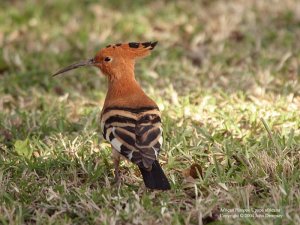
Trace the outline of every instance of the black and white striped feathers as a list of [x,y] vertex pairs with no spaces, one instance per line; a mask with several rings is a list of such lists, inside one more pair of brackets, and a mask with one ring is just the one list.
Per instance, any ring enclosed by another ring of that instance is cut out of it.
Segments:
[[101,121],[101,125],[104,138],[111,143],[114,148],[122,155],[129,160],[141,167],[151,170],[153,162],[157,159],[163,140],[162,135],[162,131],[160,113],[159,109],[155,107],[125,108],[127,107],[109,107],[102,110]]

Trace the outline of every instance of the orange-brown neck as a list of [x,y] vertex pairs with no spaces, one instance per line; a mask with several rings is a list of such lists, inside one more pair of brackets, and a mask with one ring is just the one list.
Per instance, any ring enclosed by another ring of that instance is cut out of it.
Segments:
[[108,90],[105,101],[103,109],[113,106],[130,107],[135,108],[139,107],[152,106],[156,106],[155,102],[146,95],[139,85],[135,79],[133,71],[122,71],[125,73],[121,76],[112,78],[109,77],[108,82]]

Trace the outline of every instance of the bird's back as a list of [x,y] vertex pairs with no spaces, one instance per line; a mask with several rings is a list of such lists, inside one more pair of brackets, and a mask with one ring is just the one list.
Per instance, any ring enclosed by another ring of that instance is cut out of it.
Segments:
[[125,157],[137,165],[145,167],[146,169],[151,168],[152,164],[157,158],[162,142],[162,132],[160,112],[157,106],[137,107],[129,107],[111,106],[103,109],[101,116],[101,125],[104,138],[111,143],[114,148]]

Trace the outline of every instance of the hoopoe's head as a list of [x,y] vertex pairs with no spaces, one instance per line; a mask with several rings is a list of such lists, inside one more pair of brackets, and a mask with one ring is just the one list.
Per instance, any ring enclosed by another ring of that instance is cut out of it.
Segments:
[[157,42],[145,42],[141,43],[133,42],[129,42],[131,43],[121,44],[109,45],[99,51],[96,56],[88,60],[75,63],[60,70],[52,75],[55,76],[77,68],[85,66],[95,66],[99,68],[106,75],[111,79],[120,78],[122,74],[126,74],[126,72],[133,72],[134,68],[134,63],[137,58],[145,57],[150,54],[151,50],[156,46]]

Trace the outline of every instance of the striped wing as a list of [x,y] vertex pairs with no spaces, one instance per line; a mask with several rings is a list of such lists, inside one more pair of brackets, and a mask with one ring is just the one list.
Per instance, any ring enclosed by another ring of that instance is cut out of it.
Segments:
[[108,108],[103,111],[101,119],[103,135],[105,139],[111,143],[113,147],[125,157],[135,163],[141,166],[142,165],[146,168],[150,168],[158,156],[162,142],[162,132],[160,114],[158,108],[151,107],[137,109],[113,107],[114,108]]

